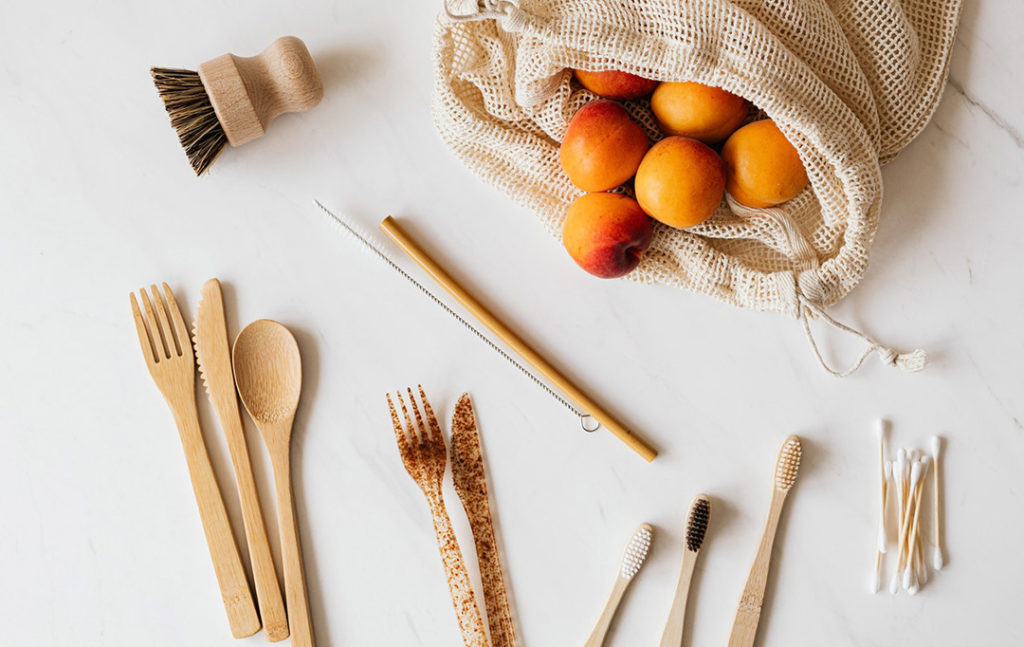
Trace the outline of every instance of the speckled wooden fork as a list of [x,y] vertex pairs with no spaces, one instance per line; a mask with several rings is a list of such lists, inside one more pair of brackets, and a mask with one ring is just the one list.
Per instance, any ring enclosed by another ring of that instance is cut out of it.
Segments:
[[489,647],[489,643],[462,554],[443,501],[442,483],[447,461],[447,452],[440,427],[422,388],[418,387],[426,418],[426,424],[410,387],[407,391],[416,422],[414,426],[401,393],[395,393],[405,421],[404,429],[391,396],[387,396],[396,439],[405,468],[422,490],[428,501],[455,611],[466,647]]

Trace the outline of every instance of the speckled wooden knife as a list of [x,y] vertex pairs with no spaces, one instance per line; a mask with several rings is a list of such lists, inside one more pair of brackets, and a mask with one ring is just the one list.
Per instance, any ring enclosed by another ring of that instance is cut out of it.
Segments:
[[455,489],[462,502],[470,523],[481,573],[487,618],[493,647],[514,647],[518,645],[503,577],[503,572],[492,522],[483,460],[474,411],[468,394],[462,394],[456,406],[451,426],[452,468]]

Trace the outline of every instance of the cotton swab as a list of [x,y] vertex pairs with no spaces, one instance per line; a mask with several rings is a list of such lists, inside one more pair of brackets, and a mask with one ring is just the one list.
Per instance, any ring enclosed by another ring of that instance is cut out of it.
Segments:
[[906,568],[904,572],[904,588],[913,595],[919,590],[919,579],[916,572],[916,562],[918,558],[920,546],[918,531],[923,487],[927,475],[929,460],[927,456],[923,456],[913,465],[917,474],[917,484],[915,490],[912,519],[910,526],[908,541],[908,554]]
[[881,505],[877,547],[878,553],[887,553],[886,513],[886,506],[888,491],[886,475],[885,444],[885,420],[878,419],[876,429],[879,447],[879,461],[881,484]]
[[935,570],[941,570],[944,566],[944,556],[942,546],[942,535],[940,489],[940,479],[939,466],[942,444],[942,439],[937,435],[932,435],[931,440],[933,467],[932,471],[933,481],[933,501],[934,545],[932,559],[932,565]]

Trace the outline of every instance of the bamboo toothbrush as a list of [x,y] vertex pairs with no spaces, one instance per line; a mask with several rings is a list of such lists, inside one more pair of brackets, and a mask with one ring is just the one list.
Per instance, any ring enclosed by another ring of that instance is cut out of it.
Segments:
[[678,583],[666,626],[659,647],[679,647],[682,642],[688,594],[694,569],[698,555],[703,543],[710,515],[710,501],[706,495],[700,493],[691,504],[686,527],[686,544]]
[[776,464],[773,492],[768,517],[759,547],[740,601],[728,645],[730,647],[749,647],[753,645],[758,627],[776,531],[784,502],[797,477],[801,459],[802,449],[800,438],[794,435],[788,437],[781,449]]
[[263,135],[269,122],[281,114],[308,110],[317,105],[323,96],[323,86],[309,52],[304,43],[296,37],[286,36],[277,39],[260,54],[248,58],[227,54],[201,64],[197,71],[152,67],[151,74],[182,145],[196,174],[200,175],[208,168],[227,143],[234,147],[239,146]]
[[626,589],[645,561],[653,535],[653,529],[650,525],[645,523],[638,527],[631,538],[623,556],[614,587],[607,603],[591,635],[583,647],[600,647],[603,643],[609,627]]
[[940,473],[940,458],[942,446],[942,439],[937,435],[932,435],[931,440],[932,457],[933,465],[932,471],[933,479],[933,503],[934,545],[932,559],[932,565],[935,570],[941,570],[944,566],[944,555],[942,545],[942,541]]

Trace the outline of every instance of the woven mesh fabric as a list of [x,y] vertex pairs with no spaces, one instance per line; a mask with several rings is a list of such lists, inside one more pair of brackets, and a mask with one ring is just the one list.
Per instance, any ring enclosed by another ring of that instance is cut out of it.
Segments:
[[[523,0],[516,6],[506,2],[485,6],[495,17],[458,20],[442,14],[435,32],[434,122],[444,141],[472,171],[535,213],[554,235],[559,235],[567,206],[581,194],[559,167],[559,143],[574,112],[595,96],[572,81],[571,69],[616,69],[663,81],[693,81],[722,88],[749,100],[776,123],[798,150],[811,182],[801,195],[773,209],[749,209],[727,198],[710,219],[685,232],[656,224],[655,241],[629,279],[673,285],[715,297],[738,306],[799,315],[798,295],[826,307],[843,297],[862,279],[878,220],[882,196],[881,166],[906,146],[928,122],[942,93],[961,0]],[[661,135],[645,100],[624,104],[655,142]],[[477,11],[476,2],[469,2],[469,17]]]

